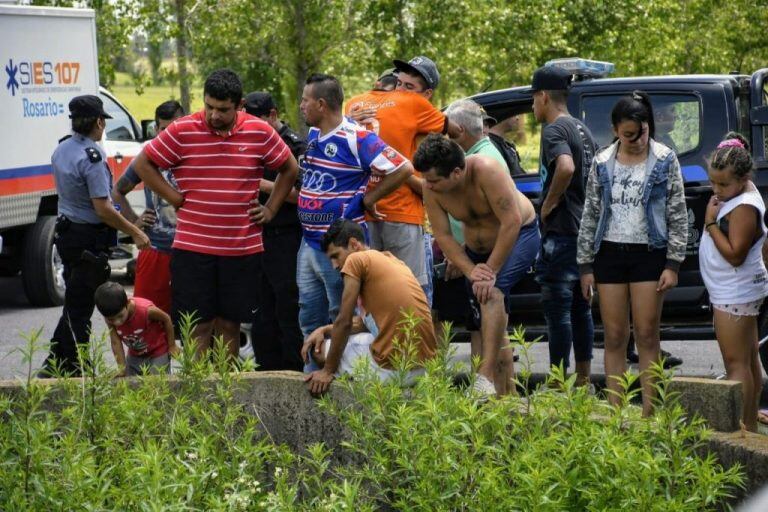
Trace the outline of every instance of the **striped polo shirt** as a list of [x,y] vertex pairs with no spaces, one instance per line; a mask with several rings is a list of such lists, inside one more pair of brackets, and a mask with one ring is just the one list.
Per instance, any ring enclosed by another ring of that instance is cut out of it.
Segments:
[[144,151],[148,158],[159,167],[171,170],[185,200],[177,215],[177,225],[173,248],[200,253],[223,256],[243,256],[263,251],[261,226],[252,222],[247,214],[251,200],[257,198],[264,168],[275,169],[281,167],[290,156],[290,149],[267,123],[243,112],[238,112],[234,126],[227,134],[221,135],[206,124],[204,110],[177,120],[144,147]]
[[320,250],[322,237],[335,219],[343,217],[365,225],[365,212],[363,200],[371,174],[382,176],[398,170],[407,160],[373,133],[345,118],[339,126],[322,136],[316,126],[310,129],[307,139],[307,149],[301,161],[302,185],[299,194],[298,213],[302,226],[305,241],[313,248]]

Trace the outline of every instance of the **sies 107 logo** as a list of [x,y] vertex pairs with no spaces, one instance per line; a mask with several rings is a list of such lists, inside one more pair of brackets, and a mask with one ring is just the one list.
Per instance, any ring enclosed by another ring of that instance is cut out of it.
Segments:
[[70,86],[78,83],[81,66],[80,62],[23,61],[16,62],[11,58],[5,66],[5,71],[7,76],[6,87],[13,97],[19,89],[25,87],[60,86]]

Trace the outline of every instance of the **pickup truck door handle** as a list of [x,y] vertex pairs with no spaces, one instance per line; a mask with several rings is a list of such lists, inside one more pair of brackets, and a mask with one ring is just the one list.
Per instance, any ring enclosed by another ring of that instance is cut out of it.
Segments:
[[120,152],[116,152],[114,156],[115,160],[117,163],[121,163],[123,158],[123,156]]

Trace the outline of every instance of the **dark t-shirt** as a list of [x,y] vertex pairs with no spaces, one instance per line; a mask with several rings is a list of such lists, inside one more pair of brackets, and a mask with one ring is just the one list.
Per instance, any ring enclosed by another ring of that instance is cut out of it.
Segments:
[[580,121],[570,116],[562,116],[543,128],[541,138],[541,153],[540,176],[542,184],[541,204],[548,193],[555,173],[557,156],[570,154],[576,167],[570,183],[559,203],[548,216],[542,230],[545,235],[549,233],[576,236],[578,232],[584,203],[586,183],[590,167],[597,148],[590,130]]
[[[271,236],[275,229],[294,228],[299,231],[301,227],[298,217],[296,204],[284,201],[276,213],[272,221],[264,226],[264,236]],[[284,124],[277,133],[288,146],[294,156],[297,160],[306,150],[306,141],[297,133]],[[264,179],[274,181],[277,177],[277,172],[269,169],[264,169]],[[269,194],[259,193],[259,200],[261,204],[265,204],[269,198]],[[297,189],[301,184],[297,182]]]

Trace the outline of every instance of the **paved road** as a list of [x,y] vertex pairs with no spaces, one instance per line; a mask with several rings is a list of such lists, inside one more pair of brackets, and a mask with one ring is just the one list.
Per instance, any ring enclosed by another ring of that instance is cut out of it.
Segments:
[[[23,334],[42,327],[41,340],[47,342],[52,334],[61,311],[61,307],[45,308],[31,308],[24,295],[20,280],[16,278],[0,278],[0,378],[12,378],[23,375],[25,371],[19,349],[25,345]],[[685,364],[676,371],[682,375],[715,377],[725,372],[717,345],[714,340],[690,341],[671,340],[662,342],[663,348],[683,358]],[[531,348],[532,369],[536,372],[545,372],[548,360],[547,343],[537,343]],[[603,373],[603,349],[595,349],[593,368],[595,374]],[[95,332],[100,335],[106,331],[103,318],[96,312],[92,320]],[[460,343],[457,347],[457,359],[468,360],[468,344]],[[33,366],[38,369],[47,353],[41,350],[33,359]],[[113,365],[112,353],[106,348],[106,359]],[[132,288],[128,287],[129,295]]]

